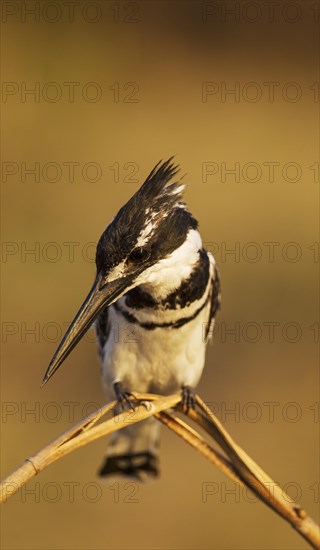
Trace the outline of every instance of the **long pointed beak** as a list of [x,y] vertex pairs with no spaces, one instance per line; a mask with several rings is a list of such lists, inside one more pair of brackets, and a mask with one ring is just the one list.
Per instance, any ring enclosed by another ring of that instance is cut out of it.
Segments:
[[61,365],[66,358],[92,324],[97,317],[100,311],[112,303],[123,294],[125,290],[129,287],[132,281],[132,277],[126,277],[109,282],[104,285],[101,275],[97,275],[96,279],[89,293],[64,336],[55,353],[48,367],[43,379],[42,386],[46,383]]

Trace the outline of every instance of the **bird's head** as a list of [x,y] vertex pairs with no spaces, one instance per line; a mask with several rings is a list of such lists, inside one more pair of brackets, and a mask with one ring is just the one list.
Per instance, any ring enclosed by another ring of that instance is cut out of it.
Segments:
[[102,310],[110,305],[130,290],[140,285],[163,286],[163,272],[169,272],[165,280],[172,279],[172,272],[179,257],[183,260],[183,254],[179,254],[184,244],[184,254],[197,250],[201,244],[195,239],[188,239],[190,232],[196,234],[197,222],[188,211],[182,200],[182,192],[185,186],[181,181],[174,179],[179,169],[169,160],[163,163],[158,163],[141,187],[121,209],[100,237],[96,252],[96,263],[97,271],[94,283],[88,295],[63,338],[50,363],[43,380],[43,385],[51,377],[83,336]]

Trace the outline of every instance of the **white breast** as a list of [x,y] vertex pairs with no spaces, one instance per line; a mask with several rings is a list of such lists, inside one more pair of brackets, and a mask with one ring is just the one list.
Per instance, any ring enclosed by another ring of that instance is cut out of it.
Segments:
[[138,325],[129,323],[111,306],[109,311],[112,330],[104,349],[104,357],[102,373],[103,381],[108,398],[112,398],[111,390],[113,381],[121,381],[126,389],[130,391],[151,392],[167,394],[179,391],[182,385],[188,385],[195,387],[199,381],[204,366],[206,345],[204,340],[205,326],[209,313],[210,304],[209,301],[196,318],[179,328],[156,328],[152,330],[146,330]]
[[105,389],[108,399],[113,398],[112,383],[120,380],[128,391],[152,392],[166,394],[179,391],[182,385],[196,386],[201,376],[205,360],[205,334],[211,305],[210,300],[211,280],[215,261],[210,257],[210,278],[206,289],[200,300],[196,300],[189,306],[183,309],[159,311],[147,308],[139,310],[126,307],[124,297],[118,301],[120,307],[131,313],[142,323],[169,323],[185,317],[192,317],[200,308],[204,306],[194,319],[190,320],[179,328],[167,327],[150,330],[128,322],[121,313],[112,306],[108,309],[111,326],[111,332],[103,351],[103,361],[102,376]]

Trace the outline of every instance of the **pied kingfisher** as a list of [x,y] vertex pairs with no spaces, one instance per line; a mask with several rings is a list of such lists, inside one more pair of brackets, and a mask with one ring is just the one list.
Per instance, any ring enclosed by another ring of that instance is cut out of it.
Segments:
[[[151,392],[164,395],[182,391],[182,403],[187,410],[194,405],[194,389],[198,384],[204,366],[206,343],[220,303],[220,285],[218,272],[213,256],[203,248],[197,222],[182,201],[182,192],[185,186],[180,180],[175,179],[178,169],[170,160],[156,165],[141,187],[121,209],[103,233],[97,245],[96,256],[97,274],[92,288],[65,335],[50,363],[43,380],[43,384],[53,375],[94,321],[102,366],[102,380],[107,400],[118,399],[118,411],[133,403],[128,399],[132,392]],[[153,417],[115,432],[111,438],[102,467],[99,472],[100,476],[127,476],[139,481],[158,476],[158,449],[160,423]]]

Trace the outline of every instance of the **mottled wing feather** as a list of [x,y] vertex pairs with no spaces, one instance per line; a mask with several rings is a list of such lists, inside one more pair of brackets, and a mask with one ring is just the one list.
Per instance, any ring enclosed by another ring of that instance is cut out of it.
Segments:
[[95,327],[97,336],[98,346],[100,358],[103,359],[103,353],[104,347],[109,337],[110,333],[110,324],[108,312],[108,308],[105,308],[100,314],[97,319],[95,323]]
[[221,304],[220,283],[220,279],[219,272],[216,266],[214,266],[214,276],[212,280],[211,304],[207,325],[206,332],[206,339],[210,337],[213,326],[217,312],[220,308]]

